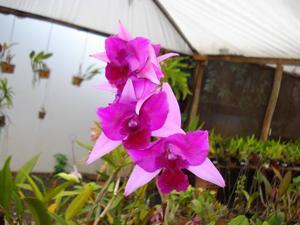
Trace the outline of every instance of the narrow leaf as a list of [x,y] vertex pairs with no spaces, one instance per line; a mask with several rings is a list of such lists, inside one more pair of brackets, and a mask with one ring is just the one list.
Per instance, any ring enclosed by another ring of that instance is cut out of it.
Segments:
[[291,171],[288,171],[283,178],[280,184],[279,189],[279,196],[280,196],[284,195],[287,191],[292,179],[292,175]]
[[24,202],[27,204],[30,211],[36,224],[37,225],[51,225],[51,219],[49,214],[46,208],[42,202],[39,199],[31,197],[27,197],[29,198],[24,198]]
[[70,204],[66,211],[65,217],[68,222],[70,220],[79,213],[88,200],[93,190],[92,186],[88,184],[86,185],[85,185],[79,194]]
[[48,203],[49,201],[55,197],[60,193],[63,191],[69,186],[75,182],[69,181],[67,182],[65,182],[58,186],[52,189],[47,192],[44,198],[44,203]]
[[32,171],[38,160],[41,153],[40,153],[36,155],[24,164],[19,170],[17,174],[15,179],[15,183],[18,184],[23,183],[26,178],[25,174],[27,174],[29,175]]
[[0,204],[3,208],[8,210],[9,203],[11,199],[13,190],[13,179],[12,174],[10,168],[10,163],[11,157],[8,157],[6,160],[0,173]]
[[41,201],[43,201],[43,195],[41,191],[40,191],[38,186],[37,185],[34,181],[29,175],[25,174],[26,177],[36,197]]

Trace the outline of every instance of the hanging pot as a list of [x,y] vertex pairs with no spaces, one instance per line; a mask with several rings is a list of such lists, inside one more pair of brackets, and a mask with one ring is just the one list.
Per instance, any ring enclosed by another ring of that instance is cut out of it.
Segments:
[[6,124],[6,122],[5,115],[0,115],[0,127],[4,127]]
[[40,119],[44,119],[46,114],[46,111],[39,111],[38,114],[38,118]]
[[40,79],[48,79],[50,75],[50,70],[38,70],[38,74]]
[[14,73],[15,65],[7,63],[8,62],[1,62],[1,69],[2,73],[7,73],[11,74]]
[[73,76],[72,79],[72,83],[74,86],[78,86],[78,88],[81,84],[83,80],[83,78],[78,76]]

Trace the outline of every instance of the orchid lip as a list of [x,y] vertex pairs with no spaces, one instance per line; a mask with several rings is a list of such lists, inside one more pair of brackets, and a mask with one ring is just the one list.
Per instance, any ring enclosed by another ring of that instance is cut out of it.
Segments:
[[128,124],[127,124],[129,128],[132,128],[130,129],[138,127],[139,123],[137,119],[135,118],[131,118],[128,122]]
[[171,144],[167,144],[166,149],[166,158],[169,160],[173,160],[171,161],[178,159],[178,156],[177,155],[173,153],[171,149],[172,149],[172,145]]

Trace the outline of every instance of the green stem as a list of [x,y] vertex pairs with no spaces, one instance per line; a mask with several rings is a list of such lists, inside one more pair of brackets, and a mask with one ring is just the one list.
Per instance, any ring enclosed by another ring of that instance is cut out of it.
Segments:
[[170,195],[167,195],[166,198],[167,199],[166,202],[166,207],[164,213],[164,225],[169,225],[169,219],[170,205]]
[[119,168],[117,169],[115,169],[108,179],[105,183],[105,184],[97,196],[93,205],[86,218],[86,222],[90,222],[93,214],[98,205],[101,201],[103,197],[107,191],[107,189],[109,186],[111,182],[115,177],[119,171],[121,169]]
[[122,177],[119,176],[116,183],[113,193],[113,196],[108,203],[102,212],[100,216],[97,215],[95,220],[93,224],[93,225],[97,225],[101,218],[103,218],[106,214],[112,204],[116,198],[118,191],[120,182],[120,178]]

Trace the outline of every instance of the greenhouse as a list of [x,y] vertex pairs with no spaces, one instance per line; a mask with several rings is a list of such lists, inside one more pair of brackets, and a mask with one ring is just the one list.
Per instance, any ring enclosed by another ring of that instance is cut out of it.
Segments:
[[0,0],[0,225],[52,225],[227,225],[300,225],[300,2],[293,0],[213,1],[195,0]]

